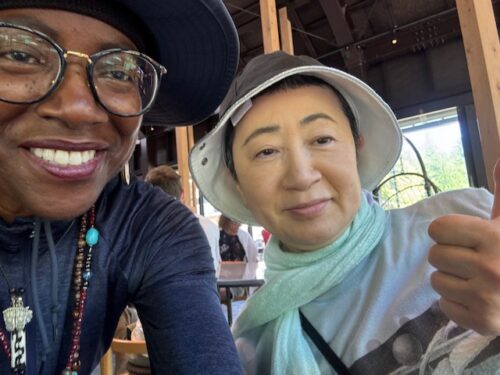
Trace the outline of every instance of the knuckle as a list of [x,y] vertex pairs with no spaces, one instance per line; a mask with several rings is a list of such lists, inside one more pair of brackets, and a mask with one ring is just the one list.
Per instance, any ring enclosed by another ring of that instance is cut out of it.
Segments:
[[430,282],[431,286],[435,291],[439,293],[438,289],[439,289],[440,282],[440,278],[439,271],[434,271],[436,272],[431,273],[430,278]]
[[484,278],[488,280],[488,284],[495,290],[500,290],[500,260],[497,261],[485,260],[480,263],[479,268]]
[[439,257],[438,245],[434,245],[429,249],[428,256],[428,261],[431,265],[435,267]]
[[431,222],[428,228],[428,232],[429,236],[433,239],[435,239],[439,232],[442,227],[442,224],[445,219],[445,217],[438,217]]

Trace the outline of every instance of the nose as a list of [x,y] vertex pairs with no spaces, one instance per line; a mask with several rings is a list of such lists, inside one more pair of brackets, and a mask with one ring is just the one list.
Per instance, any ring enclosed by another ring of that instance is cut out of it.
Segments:
[[50,95],[37,106],[37,111],[42,117],[59,119],[69,126],[78,126],[84,124],[93,124],[102,123],[108,121],[109,117],[108,113],[97,103],[89,85],[85,68],[82,64],[72,63],[68,63],[63,80],[53,93]]
[[293,190],[306,191],[322,178],[321,172],[317,168],[313,155],[304,147],[298,147],[293,150],[289,150],[285,158],[286,167],[285,170],[285,175],[283,179],[283,186],[289,190]]

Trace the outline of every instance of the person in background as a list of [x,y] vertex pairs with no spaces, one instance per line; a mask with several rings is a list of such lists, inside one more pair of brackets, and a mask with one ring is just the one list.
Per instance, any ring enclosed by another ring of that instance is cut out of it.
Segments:
[[500,162],[495,166],[495,196],[484,189],[466,189],[441,193],[405,208],[385,212],[375,201],[370,193],[389,172],[398,159],[401,150],[402,136],[396,118],[387,104],[365,83],[347,73],[323,65],[313,58],[277,52],[253,58],[235,81],[221,107],[221,118],[216,127],[193,148],[190,158],[192,176],[203,194],[216,208],[240,222],[262,225],[273,234],[264,252],[265,284],[250,298],[233,326],[233,334],[247,374],[357,374],[496,374],[500,366]]
[[[166,165],[163,165],[150,169],[145,177],[145,181],[151,183],[152,185],[160,187],[163,191],[184,203],[184,193],[181,181],[181,176],[172,168]],[[219,231],[218,226],[209,219],[201,215],[195,214],[199,221],[204,231],[211,249],[211,252],[214,263],[214,269],[218,270],[221,260],[219,250]]]
[[228,218],[222,214],[219,219],[220,237],[219,241],[220,257],[222,261],[234,261],[257,262],[259,258],[257,257],[258,251],[254,241],[250,234],[240,228],[241,224]]
[[124,173],[135,147],[141,125],[174,126],[197,123],[210,116],[219,105],[236,71],[239,54],[238,36],[228,11],[221,0],[180,1],[176,0],[1,0],[0,7],[0,308],[0,374],[87,375],[93,370],[110,345],[120,316],[128,302],[135,306],[143,326],[153,374],[241,374],[242,370],[228,326],[220,307],[209,246],[196,218],[184,205],[155,188]]

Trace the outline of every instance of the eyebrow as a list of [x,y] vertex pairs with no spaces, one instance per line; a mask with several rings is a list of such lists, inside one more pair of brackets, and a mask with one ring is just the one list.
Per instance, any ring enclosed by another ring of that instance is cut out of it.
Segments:
[[245,140],[243,144],[244,147],[250,141],[256,137],[263,134],[274,133],[278,132],[280,129],[280,125],[276,125],[272,124],[274,125],[269,125],[262,127],[259,128],[252,132]]
[[310,114],[299,121],[300,125],[306,125],[311,123],[319,119],[325,119],[330,121],[334,123],[337,123],[333,118],[328,115],[324,113],[319,112],[319,113]]
[[16,25],[29,27],[48,35],[52,37],[58,35],[57,31],[46,24],[41,22],[37,19],[33,17],[27,16],[16,16],[12,17],[8,17],[7,19],[4,18],[0,19],[1,22],[16,24]]
[[[7,19],[0,19],[0,23],[1,22],[9,23],[28,27],[41,32],[49,36],[53,39],[57,39],[57,37],[60,33],[46,24],[41,22],[37,19],[33,17],[27,16],[14,16]],[[133,44],[125,42],[119,41],[121,42],[103,42],[101,46],[100,45],[100,50],[116,49],[133,50],[138,50]]]

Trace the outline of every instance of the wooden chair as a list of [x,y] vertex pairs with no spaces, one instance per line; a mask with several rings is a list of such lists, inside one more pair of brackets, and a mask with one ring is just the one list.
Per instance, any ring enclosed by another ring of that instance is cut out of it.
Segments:
[[147,349],[145,341],[135,341],[118,339],[114,338],[112,342],[111,346],[102,358],[100,364],[101,375],[113,375],[113,370],[112,357],[113,351],[114,353],[137,354],[147,354]]

